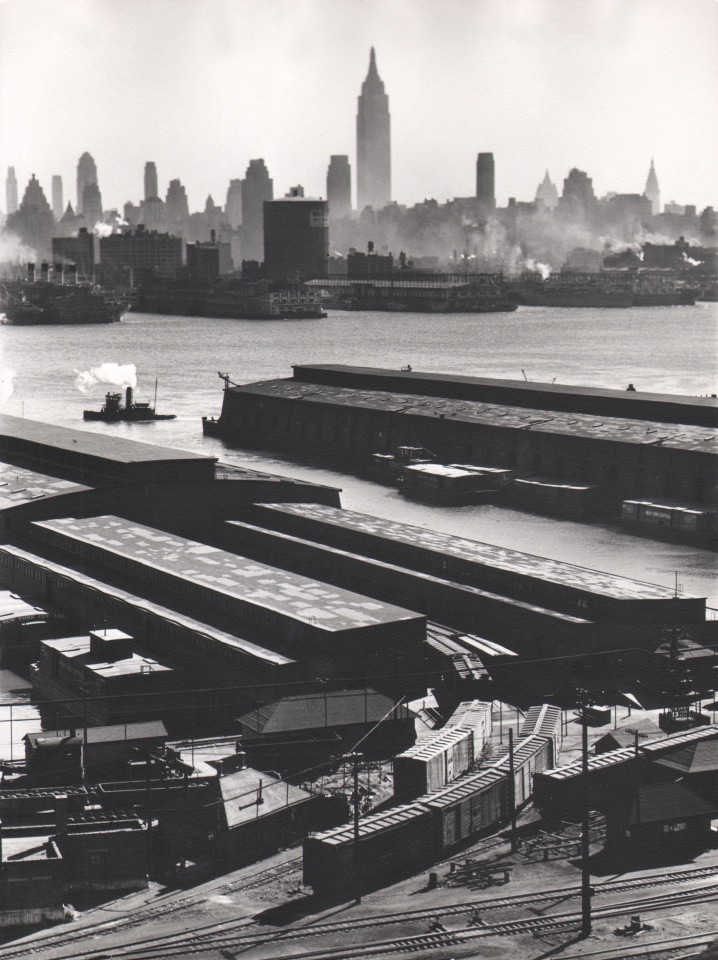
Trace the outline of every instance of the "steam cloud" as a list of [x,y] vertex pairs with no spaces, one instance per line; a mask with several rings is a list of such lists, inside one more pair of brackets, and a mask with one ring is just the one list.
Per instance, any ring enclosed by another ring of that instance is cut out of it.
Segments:
[[134,388],[137,384],[137,370],[135,364],[120,364],[108,362],[84,371],[75,370],[76,378],[75,382],[76,386],[82,393],[87,393],[96,383],[104,383],[113,385],[123,388],[130,387]]

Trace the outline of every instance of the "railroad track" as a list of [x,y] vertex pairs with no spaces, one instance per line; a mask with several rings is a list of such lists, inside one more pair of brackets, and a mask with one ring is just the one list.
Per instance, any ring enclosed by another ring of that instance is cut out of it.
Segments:
[[[268,931],[247,930],[249,923],[235,920],[209,925],[197,931],[156,937],[136,945],[126,944],[116,950],[104,948],[66,954],[74,960],[102,960],[108,958],[127,960],[165,960],[179,950],[183,956],[221,950],[231,955],[231,951],[245,951],[274,942],[286,945],[294,941],[347,934],[355,936],[356,932],[412,922],[424,924],[437,916],[435,908],[397,914],[309,924],[303,927]],[[580,913],[572,912],[559,915],[547,915],[475,925],[446,931],[430,932],[348,946],[282,955],[286,959],[349,960],[349,958],[415,951],[470,942],[483,937],[531,934],[539,935],[580,925]],[[620,916],[635,910],[649,911],[718,899],[718,879],[711,868],[680,872],[677,876],[686,879],[699,879],[708,873],[717,881],[713,889],[693,889],[626,901],[593,910],[594,918]],[[534,903],[539,899],[536,895],[519,895],[515,897],[495,898],[443,908],[439,911],[444,920],[481,909],[481,913]],[[659,877],[601,884],[596,893],[617,893],[627,889],[656,886],[676,882],[676,876],[663,875]],[[577,897],[579,892],[573,887],[548,892],[539,896],[543,901]],[[5,953],[3,958],[23,955],[19,953]]]

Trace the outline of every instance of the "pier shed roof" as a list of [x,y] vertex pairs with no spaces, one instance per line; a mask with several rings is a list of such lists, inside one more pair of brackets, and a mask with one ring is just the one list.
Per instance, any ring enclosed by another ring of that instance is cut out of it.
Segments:
[[263,504],[263,508],[275,510],[360,532],[462,560],[540,579],[619,599],[634,600],[665,600],[674,598],[674,592],[665,587],[579,566],[441,532],[413,526],[348,510],[310,503],[295,504]]
[[89,486],[58,477],[23,466],[17,466],[6,463],[0,463],[0,511],[14,507],[27,502],[57,496],[91,490]]
[[531,408],[476,401],[363,389],[355,389],[290,380],[274,380],[232,387],[232,391],[342,407],[348,406],[361,410],[390,412],[409,416],[452,421],[511,430],[525,430],[621,444],[661,446],[677,450],[718,455],[718,430],[710,427],[652,421],[613,416]]
[[38,522],[34,526],[57,533],[63,538],[99,549],[107,554],[125,558],[137,567],[169,574],[191,584],[195,584],[254,606],[274,611],[326,634],[332,634],[404,621],[424,621],[423,617],[411,611],[268,565],[215,547],[114,516],[102,516],[84,519],[67,518]]

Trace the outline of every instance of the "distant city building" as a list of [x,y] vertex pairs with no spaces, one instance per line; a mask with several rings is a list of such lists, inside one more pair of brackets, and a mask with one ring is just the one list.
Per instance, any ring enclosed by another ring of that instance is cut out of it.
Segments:
[[229,243],[212,241],[208,242],[198,242],[186,245],[186,266],[191,279],[201,281],[211,281],[222,275],[229,273],[234,269],[231,253],[231,247]]
[[62,218],[64,210],[63,189],[62,177],[59,175],[53,175],[51,184],[52,206],[53,214],[58,221]]
[[98,183],[86,183],[83,192],[83,215],[85,219],[85,224],[90,230],[94,229],[95,225],[103,222],[103,212],[101,196]]
[[627,229],[631,232],[637,229],[643,224],[648,224],[652,215],[652,207],[651,202],[645,195],[633,194],[613,194],[603,205],[604,218],[608,224],[620,228]]
[[603,251],[585,248],[575,248],[569,252],[565,264],[561,267],[561,272],[566,273],[595,273],[602,270],[604,256]]
[[16,212],[8,216],[6,223],[7,230],[17,236],[23,244],[33,248],[38,257],[49,258],[51,250],[51,239],[54,231],[55,221],[52,211],[41,186],[33,173],[27,186],[21,202]]
[[84,214],[84,195],[85,187],[89,184],[98,184],[97,170],[94,159],[87,151],[79,158],[77,169],[77,214]]
[[264,202],[273,200],[273,184],[263,159],[250,159],[242,185],[242,255],[245,260],[262,260],[264,252]]
[[147,276],[176,277],[182,268],[182,239],[168,234],[162,234],[145,230],[141,225],[134,231],[123,231],[100,239],[100,257],[104,279],[127,283],[129,274],[134,285]]
[[559,200],[558,208],[565,215],[574,219],[585,219],[595,212],[596,200],[591,178],[583,171],[573,167],[564,181],[562,195]]
[[237,229],[242,223],[242,180],[237,178],[231,180],[227,191],[225,211],[225,220],[232,229]]
[[328,225],[328,204],[324,200],[304,197],[303,187],[294,187],[285,198],[264,202],[264,254],[265,276],[271,279],[290,280],[302,280],[326,276],[329,248]]
[[349,279],[371,279],[389,276],[393,273],[394,265],[392,254],[380,255],[374,250],[374,245],[370,240],[366,254],[351,248],[347,257],[347,268],[346,272]]
[[52,237],[52,256],[57,280],[58,271],[61,275],[66,274],[65,266],[72,264],[76,265],[76,276],[82,280],[92,280],[95,266],[94,245],[94,237],[91,231],[84,227],[79,229],[76,236]]
[[351,202],[351,168],[348,155],[332,155],[327,173],[326,186],[326,194],[330,219],[339,219],[351,214],[352,209]]
[[208,195],[205,205],[204,215],[205,225],[205,232],[210,238],[218,234],[224,219],[224,213],[221,206],[218,206],[214,201],[211,195]]
[[[140,205],[139,217],[136,223],[141,223],[145,226],[147,230],[163,232],[165,228],[166,218],[165,204],[162,199],[155,195],[144,200]],[[129,217],[125,216],[125,220],[132,223]]]
[[493,212],[496,208],[495,187],[495,169],[493,153],[479,153],[477,158],[476,171],[476,196],[480,212],[486,214]]
[[547,210],[554,210],[558,204],[558,192],[556,187],[551,180],[547,169],[543,180],[539,185],[537,189],[535,199],[537,204],[542,204]]
[[391,150],[389,100],[377,69],[375,51],[372,46],[370,53],[370,63],[367,76],[362,85],[362,91],[358,99],[357,128],[357,208],[360,213],[367,205],[377,210],[391,202]]
[[657,215],[661,213],[660,204],[660,191],[657,176],[655,170],[653,158],[651,163],[644,191],[644,196],[651,202],[652,214]]
[[147,201],[154,198],[159,198],[158,179],[156,163],[149,161],[145,163],[144,178],[144,200]]
[[9,166],[6,179],[6,198],[7,212],[8,216],[18,211],[18,185],[14,167]]
[[179,179],[172,179],[169,184],[165,204],[165,211],[167,228],[170,232],[181,236],[185,234],[189,217],[189,207],[186,192],[184,187]]

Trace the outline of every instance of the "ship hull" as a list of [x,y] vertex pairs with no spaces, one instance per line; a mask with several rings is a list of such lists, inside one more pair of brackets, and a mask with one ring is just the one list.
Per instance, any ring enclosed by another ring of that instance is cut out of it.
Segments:
[[0,312],[4,313],[6,322],[13,325],[59,325],[112,323],[120,321],[129,306],[128,301],[107,294],[95,287],[41,283],[7,283],[0,291]]

